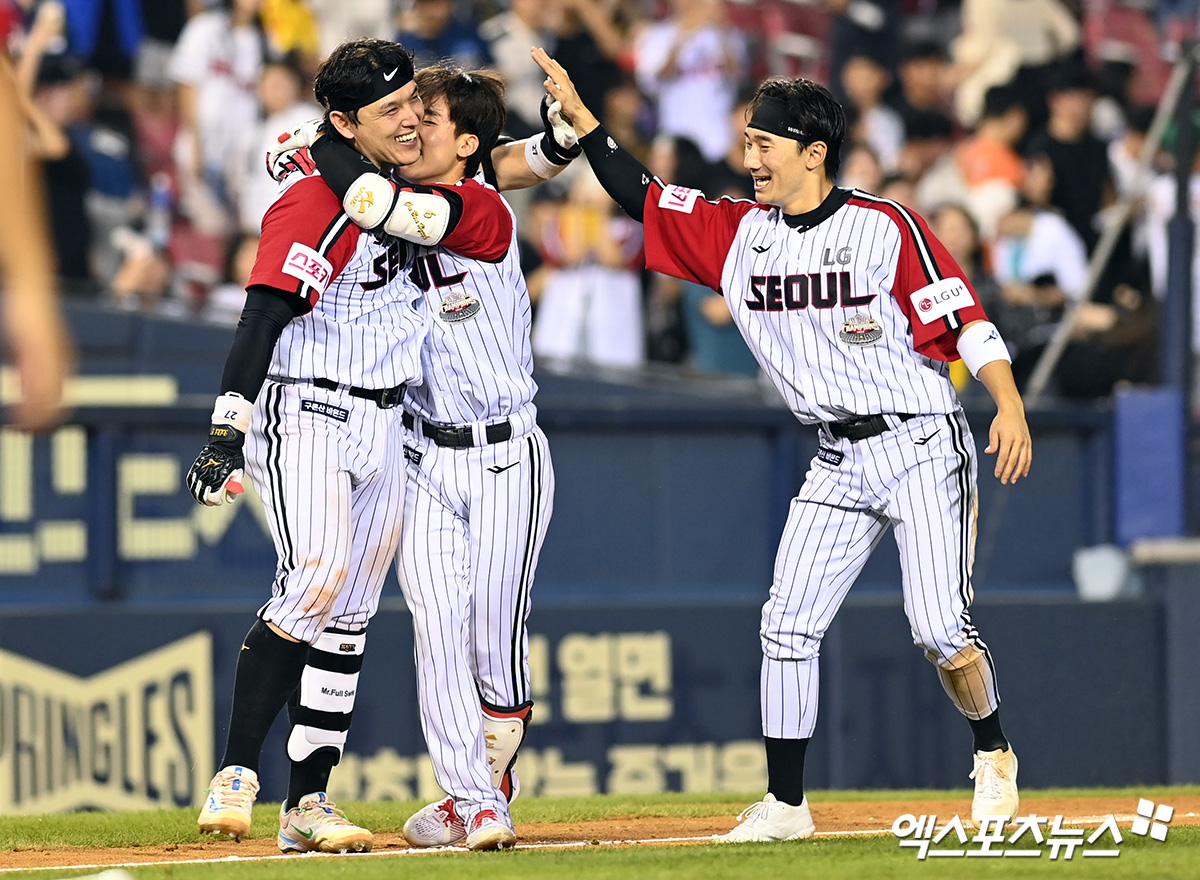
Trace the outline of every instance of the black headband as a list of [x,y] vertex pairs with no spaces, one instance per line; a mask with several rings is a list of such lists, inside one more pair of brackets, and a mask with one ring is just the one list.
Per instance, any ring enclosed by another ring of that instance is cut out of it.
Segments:
[[369,91],[362,97],[357,99],[347,96],[343,101],[331,102],[329,109],[344,112],[355,111],[372,104],[391,94],[411,82],[415,76],[411,59],[404,58],[403,62],[394,68],[381,67],[372,71]]
[[759,101],[749,122],[748,127],[758,129],[782,137],[807,143],[817,138],[803,131],[796,123],[789,109],[786,101],[765,95]]

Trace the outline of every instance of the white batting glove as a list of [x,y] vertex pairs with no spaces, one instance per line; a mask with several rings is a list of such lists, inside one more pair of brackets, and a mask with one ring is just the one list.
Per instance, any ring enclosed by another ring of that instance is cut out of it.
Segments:
[[266,168],[273,179],[280,181],[295,168],[294,155],[297,151],[311,146],[318,139],[323,119],[309,120],[292,130],[281,134],[266,154]]
[[567,164],[581,152],[577,136],[573,127],[562,114],[562,106],[560,101],[552,101],[547,93],[541,105],[541,113],[544,129],[547,136],[544,141],[544,148],[548,158],[556,164],[561,165]]

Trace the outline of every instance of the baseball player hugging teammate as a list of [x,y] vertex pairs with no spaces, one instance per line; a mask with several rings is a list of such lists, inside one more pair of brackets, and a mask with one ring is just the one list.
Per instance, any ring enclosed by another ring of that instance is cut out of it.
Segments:
[[761,622],[761,705],[769,790],[720,841],[760,841],[807,838],[816,832],[803,788],[804,756],[817,719],[819,644],[842,601],[884,532],[892,525],[900,551],[905,609],[915,642],[934,665],[948,696],[970,723],[974,738],[972,819],[1017,815],[1017,760],[1001,728],[993,663],[969,616],[977,502],[975,445],[949,378],[949,361],[961,358],[997,403],[986,452],[996,454],[995,476],[1005,484],[1029,473],[1032,443],[1004,344],[963,273],[920,217],[895,202],[833,186],[846,126],[843,110],[825,88],[803,79],[766,81],[754,96],[745,133],[745,166],[753,178],[756,201],[708,200],[699,191],[664,185],[612,139],[580,100],[565,70],[539,48],[532,53],[547,75],[546,90],[560,101],[600,182],[629,216],[644,223],[647,268],[711,287],[725,296],[737,325],[763,369],[801,423],[819,425],[819,449],[790,508]]
[[[275,170],[286,172],[276,200],[267,214],[245,306],[224,370],[208,441],[186,476],[189,489],[200,504],[219,505],[240,493],[244,467],[266,509],[278,560],[271,599],[262,607],[239,652],[226,750],[198,821],[201,830],[241,838],[248,834],[262,744],[279,710],[291,699],[294,720],[287,747],[293,768],[280,818],[279,847],[285,851],[371,849],[372,834],[349,821],[325,796],[330,770],[339,761],[352,713],[367,624],[377,608],[383,577],[398,548],[406,484],[402,399],[407,385],[422,379],[422,347],[429,319],[423,291],[409,278],[417,242],[442,245],[470,258],[502,260],[510,244],[484,232],[513,222],[505,204],[486,186],[395,185],[383,179],[386,210],[375,218],[386,234],[367,233],[351,221],[305,151],[290,157],[276,155]],[[423,107],[409,54],[398,43],[358,39],[339,46],[319,70],[314,89],[327,110],[323,130],[377,167],[407,166],[419,160]],[[550,175],[565,161],[548,135],[495,148],[492,158],[504,184],[522,187]],[[347,200],[347,209],[358,212],[372,206],[355,192]]]
[[[551,512],[554,482],[547,440],[536,423],[530,339],[531,305],[521,269],[513,214],[498,192],[486,183],[487,155],[507,116],[502,82],[492,73],[442,66],[421,70],[415,78],[424,102],[421,160],[402,169],[409,182],[483,189],[504,214],[489,213],[490,226],[477,228],[479,240],[493,255],[477,259],[440,247],[421,247],[411,274],[428,299],[434,318],[422,354],[424,381],[405,393],[405,455],[409,478],[397,564],[401,588],[413,616],[421,722],[438,783],[450,796],[419,811],[404,825],[404,836],[414,846],[465,844],[470,849],[505,849],[516,841],[508,806],[519,790],[514,764],[531,712],[526,623],[534,571]],[[311,154],[329,185],[349,203],[365,191],[385,194],[382,203],[391,204],[389,185],[348,146],[322,138],[311,147]],[[561,125],[558,134],[565,142],[544,144],[561,161],[579,153],[568,125]],[[554,114],[543,104],[548,130]]]

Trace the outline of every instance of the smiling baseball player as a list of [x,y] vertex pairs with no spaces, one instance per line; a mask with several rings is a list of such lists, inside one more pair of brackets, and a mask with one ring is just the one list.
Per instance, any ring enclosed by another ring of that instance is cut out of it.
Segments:
[[[551,513],[554,481],[547,439],[536,424],[530,338],[531,305],[522,273],[513,215],[499,194],[484,182],[480,158],[498,137],[505,118],[503,84],[491,73],[436,66],[417,72],[416,81],[425,102],[421,160],[402,169],[406,180],[485,190],[506,216],[479,234],[504,256],[494,260],[473,259],[442,247],[420,248],[413,279],[426,293],[434,318],[422,353],[425,381],[406,394],[404,423],[409,432],[404,448],[409,480],[397,570],[413,618],[422,724],[438,783],[451,796],[417,811],[404,825],[404,836],[413,846],[464,845],[471,849],[507,849],[516,839],[507,803],[519,792],[514,764],[531,712],[526,622],[534,571]],[[347,147],[321,140],[311,152],[334,191],[377,190],[383,182]],[[579,150],[566,142],[552,149],[568,158]]]
[[974,732],[973,817],[1015,816],[1018,806],[1017,761],[1001,728],[993,663],[969,616],[977,502],[975,445],[949,378],[949,361],[961,357],[998,405],[986,452],[997,454],[995,475],[1005,484],[1029,473],[1032,443],[1005,346],[961,270],[921,218],[893,201],[833,186],[846,125],[842,109],[825,88],[803,79],[767,81],[757,90],[745,132],[745,166],[753,178],[756,201],[708,200],[699,191],[664,185],[615,143],[581,102],[565,70],[538,48],[534,57],[547,73],[546,90],[559,99],[601,183],[630,216],[644,222],[648,268],[708,286],[724,294],[737,325],[762,367],[800,422],[819,425],[819,450],[790,509],[762,617],[761,707],[768,768],[768,793],[740,815],[741,824],[717,840],[732,842],[807,838],[816,832],[803,788],[804,755],[816,723],[819,644],[842,601],[887,527],[893,526],[902,562],[904,606],[914,640],[936,668],[943,687]]

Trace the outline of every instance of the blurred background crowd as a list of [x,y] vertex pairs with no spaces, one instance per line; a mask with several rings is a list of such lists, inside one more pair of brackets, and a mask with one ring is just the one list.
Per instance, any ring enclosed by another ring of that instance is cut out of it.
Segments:
[[[1199,0],[763,0],[0,0],[1,75],[18,91],[33,152],[42,159],[58,269],[65,293],[203,321],[237,322],[261,224],[275,189],[262,160],[271,138],[319,114],[310,85],[318,62],[342,39],[364,35],[400,39],[422,64],[443,59],[500,70],[508,84],[509,134],[519,138],[538,131],[542,76],[528,48],[542,45],[562,62],[611,133],[665,180],[701,189],[711,197],[754,198],[741,162],[745,105],[757,82],[768,75],[803,75],[828,85],[845,104],[851,123],[839,183],[875,192],[918,210],[963,266],[1012,348],[1018,381],[1025,381],[1067,305],[1094,288],[1055,376],[1061,394],[1085,398],[1108,395],[1116,383],[1155,380],[1157,307],[1166,283],[1167,224],[1176,204],[1168,150],[1160,150],[1144,176],[1137,161],[1180,44],[1196,35]],[[720,295],[641,270],[641,229],[613,206],[581,159],[556,181],[513,195],[535,314],[533,344],[541,369],[632,368],[663,361],[697,374],[758,372]],[[1099,279],[1088,277],[1106,215],[1124,198],[1134,213]],[[1192,200],[1200,206],[1200,167],[1192,183]]]

